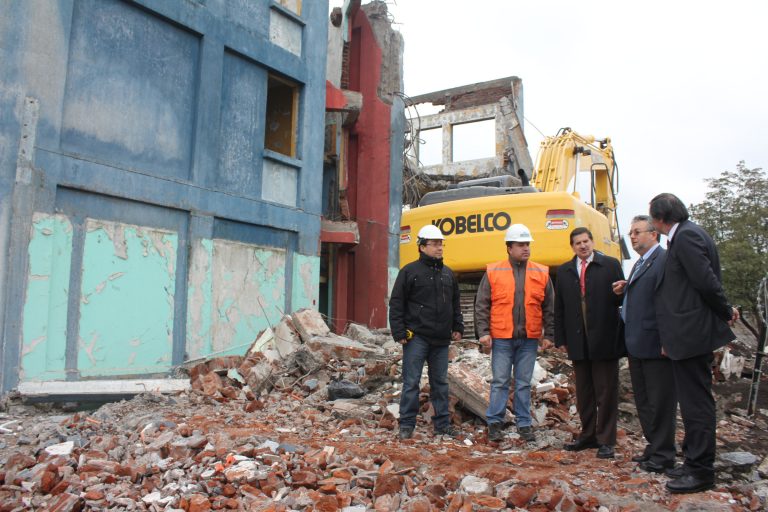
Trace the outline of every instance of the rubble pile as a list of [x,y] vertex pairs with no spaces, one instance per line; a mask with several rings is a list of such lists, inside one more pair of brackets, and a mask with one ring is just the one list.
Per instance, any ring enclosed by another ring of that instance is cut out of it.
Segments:
[[[537,440],[526,444],[510,428],[502,443],[489,443],[482,418],[490,374],[487,356],[472,348],[455,350],[451,364],[452,420],[463,433],[456,438],[434,436],[429,425],[431,414],[425,378],[420,419],[413,440],[397,441],[400,348],[386,334],[351,325],[342,337],[333,335],[316,322],[318,314],[296,312],[260,336],[246,355],[217,357],[188,367],[193,390],[171,396],[149,393],[124,401],[66,415],[55,409],[41,410],[9,398],[0,417],[0,511],[33,510],[102,510],[203,511],[207,510],[304,511],[425,511],[556,510],[560,511],[659,510],[764,510],[768,501],[768,457],[752,443],[766,432],[766,411],[750,419],[733,402],[723,398],[718,429],[718,485],[713,491],[689,496],[672,496],[664,490],[665,476],[641,472],[630,459],[645,445],[631,415],[631,396],[624,396],[616,460],[597,460],[591,451],[572,453],[561,449],[578,429],[568,362],[559,351],[548,351],[540,356],[532,388]],[[357,398],[335,398],[339,391],[356,394]]]

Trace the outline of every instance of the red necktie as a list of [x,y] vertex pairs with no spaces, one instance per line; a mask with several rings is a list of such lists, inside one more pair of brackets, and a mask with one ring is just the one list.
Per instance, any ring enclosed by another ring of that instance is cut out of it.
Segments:
[[580,284],[581,292],[582,296],[585,296],[585,278],[587,265],[587,261],[585,260],[581,260]]

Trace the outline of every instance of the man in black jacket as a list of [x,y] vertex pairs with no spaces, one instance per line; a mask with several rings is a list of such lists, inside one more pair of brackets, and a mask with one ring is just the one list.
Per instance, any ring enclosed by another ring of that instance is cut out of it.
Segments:
[[643,453],[632,458],[645,471],[661,473],[674,467],[676,451],[675,446],[675,430],[677,403],[672,363],[662,352],[654,300],[656,285],[662,275],[666,259],[666,252],[659,244],[659,234],[652,225],[650,217],[646,215],[638,215],[633,219],[629,233],[632,247],[640,256],[626,281],[619,281],[614,284],[614,293],[625,296],[621,314],[624,324],[625,340],[628,354],[630,374],[635,402],[642,430],[647,443]]
[[589,229],[580,226],[571,232],[570,239],[575,256],[557,269],[555,289],[555,345],[567,347],[568,357],[572,360],[575,376],[577,408],[583,429],[576,441],[565,445],[565,450],[578,451],[590,448],[598,448],[596,456],[600,458],[613,458],[616,439],[618,412],[618,360],[626,353],[620,329],[619,307],[623,297],[613,293],[613,283],[623,280],[623,272],[619,261],[594,250],[593,237]]
[[685,459],[684,466],[667,473],[675,478],[666,484],[668,490],[674,493],[700,492],[714,486],[714,462],[716,450],[716,418],[715,403],[711,391],[713,351],[736,338],[729,326],[739,318],[738,310],[729,304],[722,289],[719,256],[713,240],[702,228],[688,220],[688,212],[681,200],[672,194],[664,193],[653,198],[650,203],[650,213],[654,227],[668,238],[668,252],[663,274],[656,288],[656,311],[663,351],[671,359],[677,394],[685,432],[683,447]]
[[399,439],[412,438],[419,406],[420,381],[424,363],[427,362],[430,390],[430,399],[434,409],[433,424],[435,434],[456,436],[457,432],[450,424],[447,375],[448,365],[448,351],[451,340],[457,341],[461,339],[464,327],[460,306],[458,283],[451,269],[442,263],[444,234],[435,226],[427,224],[418,233],[419,259],[404,266],[398,274],[391,294],[389,306],[389,319],[393,338],[403,345],[402,373],[403,385],[400,403]]

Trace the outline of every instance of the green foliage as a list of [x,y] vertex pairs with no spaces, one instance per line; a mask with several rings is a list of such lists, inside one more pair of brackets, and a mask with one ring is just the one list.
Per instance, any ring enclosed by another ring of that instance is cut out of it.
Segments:
[[724,171],[720,177],[705,180],[709,187],[705,200],[690,207],[690,212],[693,219],[711,234],[717,245],[720,256],[723,276],[723,284],[727,296],[732,303],[741,305],[752,312],[756,312],[756,300],[758,284],[768,270],[768,178],[761,168],[748,169],[743,161],[739,161],[736,171]]

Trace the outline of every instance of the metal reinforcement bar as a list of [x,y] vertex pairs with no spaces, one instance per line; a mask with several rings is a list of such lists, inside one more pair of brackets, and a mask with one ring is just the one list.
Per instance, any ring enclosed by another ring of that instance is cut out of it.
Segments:
[[[762,362],[765,355],[768,335],[766,325],[768,322],[768,275],[762,279],[758,288],[757,307],[758,313],[757,317],[759,325],[759,333],[756,333],[758,341],[755,356],[754,368],[752,376],[752,380],[748,402],[747,413],[750,417],[755,414],[759,387],[762,373]],[[754,334],[755,330],[745,322]]]

